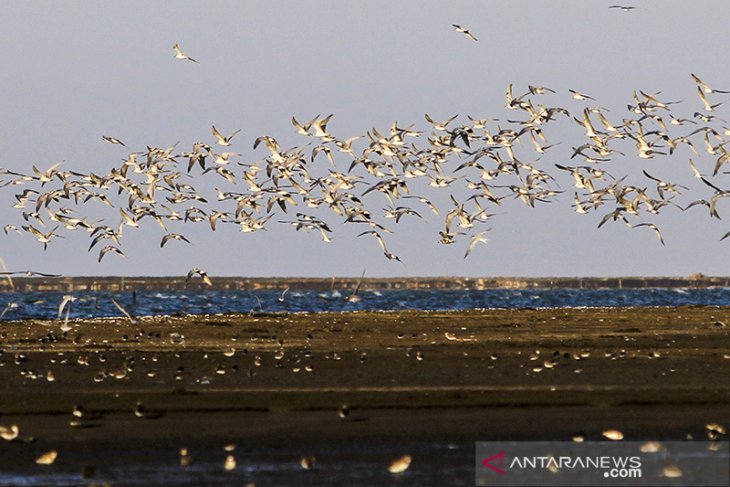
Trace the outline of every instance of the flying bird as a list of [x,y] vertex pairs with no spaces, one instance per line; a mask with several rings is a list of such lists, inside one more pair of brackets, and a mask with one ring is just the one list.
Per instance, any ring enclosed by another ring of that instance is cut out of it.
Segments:
[[161,249],[168,241],[172,239],[180,241],[183,241],[190,244],[191,243],[187,238],[182,235],[175,233],[171,233],[164,235],[161,241],[160,245]]
[[126,310],[116,299],[112,297],[111,299],[114,305],[133,323],[134,323],[136,322],[135,318],[131,315],[131,313]]
[[102,139],[107,142],[111,144],[126,146],[122,141],[114,137],[102,135]]
[[77,300],[77,297],[70,295],[64,295],[61,302],[58,308],[57,320],[60,320],[63,314],[64,309],[68,303],[68,309],[66,317],[66,321],[68,321],[68,317],[70,313],[71,305],[69,304]]
[[229,146],[231,140],[235,135],[241,131],[241,128],[233,132],[233,133],[226,137],[220,134],[218,130],[213,125],[211,130],[213,134],[217,140],[217,144],[223,146]]
[[714,111],[714,109],[721,105],[726,102],[723,102],[725,101],[718,103],[714,104],[710,104],[706,97],[705,93],[699,85],[697,88],[698,92],[698,95],[704,106],[704,110],[709,112]]
[[595,99],[588,95],[579,92],[575,90],[569,89],[568,91],[571,93],[573,98],[577,100],[591,100],[595,101]]
[[708,85],[701,80],[698,76],[691,72],[691,76],[700,88],[706,93],[720,93],[725,94],[730,93],[730,91],[713,89]]
[[473,34],[469,32],[469,30],[457,24],[452,24],[453,28],[454,27],[455,31],[459,32],[463,34],[467,37],[474,41],[477,41],[477,39]]
[[37,276],[42,277],[47,277],[52,278],[61,277],[63,274],[50,274],[34,271],[27,270],[29,271],[8,271],[0,272],[0,276],[7,276],[18,275],[20,274],[29,277]]
[[109,245],[104,247],[103,247],[99,253],[98,262],[102,262],[101,261],[106,254],[110,252],[116,253],[121,256],[126,258],[126,256],[119,248]]
[[353,291],[349,296],[345,298],[348,302],[355,303],[356,303],[362,300],[358,294],[358,292],[361,286],[365,273],[365,269],[363,269],[363,271],[353,290]]
[[652,229],[656,234],[661,244],[665,246],[665,243],[661,233],[659,229],[655,224],[651,223],[641,223],[639,224],[633,225],[632,229],[633,228],[642,227],[648,227]]
[[175,43],[173,47],[173,48],[175,52],[175,57],[176,59],[187,60],[191,61],[195,63],[200,64],[198,61],[190,57],[183,52],[180,47],[178,43]]
[[464,258],[466,259],[471,252],[474,247],[479,243],[487,243],[487,238],[485,237],[486,231],[482,231],[473,235],[469,245],[465,253]]
[[608,8],[613,9],[620,9],[625,12],[628,12],[634,9],[636,9],[636,7],[632,6],[617,5],[613,5],[608,7]]
[[213,283],[205,270],[197,268],[194,268],[189,271],[185,280],[186,283],[196,274],[200,276],[205,284],[212,287]]

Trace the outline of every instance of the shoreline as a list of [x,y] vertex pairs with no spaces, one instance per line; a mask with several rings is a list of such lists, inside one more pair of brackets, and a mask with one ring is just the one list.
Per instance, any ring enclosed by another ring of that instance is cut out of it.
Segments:
[[[288,277],[259,278],[243,277],[211,277],[213,285],[208,287],[198,277],[186,282],[184,276],[148,277],[139,276],[37,277],[5,277],[0,280],[0,292],[64,292],[103,291],[114,292],[182,290],[282,290],[287,287],[294,291],[310,290],[327,291],[334,289],[348,291],[354,289],[361,280],[357,277],[342,277],[320,278]],[[694,274],[687,277],[643,277],[637,276],[615,277],[427,277],[362,278],[361,288],[371,290],[478,290],[501,289],[621,289],[730,287],[730,277],[717,276],[713,277],[700,274]]]

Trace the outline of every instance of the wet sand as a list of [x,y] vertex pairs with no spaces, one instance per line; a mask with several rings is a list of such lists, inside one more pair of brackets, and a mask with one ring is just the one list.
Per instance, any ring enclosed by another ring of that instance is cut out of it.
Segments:
[[[483,310],[452,312],[345,313],[159,317],[138,320],[106,319],[71,322],[72,330],[61,334],[60,321],[1,322],[0,388],[0,425],[18,424],[22,441],[0,442],[0,472],[37,472],[33,459],[52,448],[60,452],[55,468],[79,472],[90,461],[97,465],[112,461],[115,455],[144,448],[176,456],[181,446],[204,445],[221,450],[228,441],[238,444],[238,451],[280,451],[290,457],[362,441],[390,455],[407,448],[417,458],[419,445],[452,442],[464,457],[463,484],[473,484],[473,442],[480,440],[572,439],[576,433],[598,441],[606,428],[620,429],[627,440],[705,438],[707,423],[730,423],[730,308],[684,307],[680,308],[613,309]],[[70,426],[75,405],[83,406],[82,424]],[[142,418],[133,413],[138,401],[143,405]],[[340,418],[344,404],[348,415]]]

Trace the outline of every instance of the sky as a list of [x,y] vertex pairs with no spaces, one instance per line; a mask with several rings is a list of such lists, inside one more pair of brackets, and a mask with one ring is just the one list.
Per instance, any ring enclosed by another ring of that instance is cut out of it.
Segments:
[[[579,115],[585,105],[571,98],[568,89],[585,92],[616,117],[626,117],[633,90],[658,93],[666,100],[683,100],[676,113],[688,118],[701,107],[690,72],[721,89],[730,89],[730,67],[723,52],[730,38],[726,25],[730,10],[728,2],[636,1],[631,12],[608,8],[613,2],[557,1],[553,2],[500,1],[242,2],[7,2],[0,41],[3,75],[0,79],[0,167],[30,173],[32,164],[44,169],[62,160],[65,170],[105,172],[144,146],[191,148],[195,141],[215,142],[209,129],[213,124],[226,134],[241,129],[230,145],[244,163],[265,158],[265,148],[251,149],[257,136],[272,135],[285,147],[312,142],[297,135],[289,119],[307,120],[318,114],[334,114],[327,129],[345,139],[376,127],[385,132],[393,121],[427,131],[426,112],[439,121],[454,115],[506,119],[514,114],[504,108],[507,85],[522,94],[529,84],[547,86],[558,92],[549,101]],[[620,223],[596,227],[605,211],[580,216],[571,208],[573,191],[569,174],[558,181],[565,194],[532,210],[514,199],[497,208],[485,243],[477,246],[467,260],[463,258],[468,239],[442,246],[437,239],[444,220],[421,208],[422,217],[401,220],[387,245],[404,263],[385,259],[375,239],[355,236],[363,229],[352,229],[330,214],[333,243],[323,243],[317,233],[296,232],[290,225],[267,225],[267,230],[244,235],[233,226],[213,232],[204,226],[178,228],[193,244],[173,242],[160,249],[161,229],[154,223],[126,233],[123,246],[127,259],[112,254],[97,263],[98,251],[87,252],[88,236],[73,232],[53,241],[46,251],[32,236],[0,233],[0,255],[10,269],[79,275],[184,275],[191,267],[205,268],[210,275],[267,276],[372,276],[543,276],[730,275],[726,220],[710,219],[706,210],[667,211],[650,220],[662,229],[666,248],[648,228],[631,229]],[[683,149],[675,156],[640,162],[630,155],[614,165],[617,177],[644,168],[689,187],[683,201],[712,196],[688,169],[689,156],[709,171],[715,160],[707,154],[696,156]],[[563,121],[549,129],[550,142],[561,142],[540,162],[558,177],[553,164],[570,164],[571,146],[581,143],[581,127]],[[14,205],[15,186],[0,188],[0,223],[25,224]],[[468,194],[456,185],[432,197],[439,202]],[[174,59],[174,42],[201,64]],[[477,43],[454,31],[452,24],[465,25],[478,39]],[[102,134],[120,138],[129,148],[103,142]],[[387,203],[384,199],[371,204],[377,212]],[[715,114],[730,117],[724,104]],[[730,95],[712,95],[720,102]]]

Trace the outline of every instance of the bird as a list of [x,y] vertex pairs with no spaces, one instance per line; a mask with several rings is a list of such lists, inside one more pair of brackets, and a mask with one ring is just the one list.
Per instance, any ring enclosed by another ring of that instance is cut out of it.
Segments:
[[0,276],[24,275],[27,277],[31,277],[35,276],[53,278],[61,277],[63,274],[52,274],[39,272],[35,271],[28,270],[26,271],[6,271],[0,272]]
[[473,235],[471,239],[470,243],[464,255],[464,259],[466,259],[473,249],[478,243],[487,243],[487,239],[485,236],[487,231],[482,231]]
[[719,93],[726,94],[730,93],[730,91],[720,90],[714,89],[702,81],[698,76],[691,72],[691,76],[697,84],[699,88],[706,93]]
[[132,316],[132,314],[125,309],[116,299],[112,297],[111,299],[112,303],[124,314],[125,318],[126,316],[132,323],[136,323],[136,319]]
[[595,99],[588,95],[579,92],[575,90],[570,89],[568,90],[571,94],[572,92],[572,97],[577,100],[591,100],[595,101]]
[[697,168],[691,158],[689,161],[690,167],[695,178],[702,178],[704,177]]
[[106,254],[110,252],[116,253],[121,256],[126,258],[126,256],[119,248],[109,245],[104,247],[103,247],[100,251],[98,259],[98,262],[102,262],[101,261]]
[[102,139],[107,142],[111,144],[126,146],[122,141],[114,137],[102,135]]
[[[360,302],[361,298],[358,294],[361,285],[365,274],[365,269],[363,269],[361,276],[357,282],[351,294],[345,298],[348,302],[355,303]],[[342,410],[340,416],[342,417]],[[349,413],[349,410],[346,412]]]
[[528,89],[531,94],[536,95],[540,95],[544,94],[548,92],[552,93],[556,93],[554,90],[546,87],[540,86],[528,85]]
[[474,41],[477,41],[477,39],[473,34],[469,32],[469,30],[457,24],[451,24],[454,28],[454,30],[463,34],[470,39]]
[[14,302],[8,302],[5,307],[0,314],[0,319],[2,319],[5,314],[9,311],[12,311],[18,309],[19,305],[18,303]]
[[27,226],[22,226],[22,229],[32,234],[37,238],[39,242],[43,243],[44,247],[44,251],[47,250],[47,246],[54,237],[58,238],[62,238],[64,237],[55,233],[59,226],[54,227],[50,232],[44,233],[39,230],[32,225]]
[[704,106],[705,111],[711,112],[712,111],[716,108],[726,102],[723,102],[725,101],[718,103],[714,104],[710,104],[706,97],[705,93],[700,86],[697,87],[698,95]]
[[300,459],[300,466],[305,470],[311,470],[314,466],[316,461],[316,457],[314,456],[302,456]]
[[662,235],[659,229],[655,224],[651,223],[640,223],[635,225],[631,228],[644,227],[648,227],[652,229],[656,234],[659,240],[662,245],[666,246]]
[[186,55],[181,49],[178,43],[173,44],[173,48],[175,52],[175,57],[176,59],[187,60],[191,61],[195,63],[200,64],[198,61]]
[[59,303],[57,318],[55,319],[59,320],[61,319],[64,309],[68,305],[65,322],[68,322],[69,317],[71,309],[71,303],[75,302],[78,298],[72,295],[64,295],[60,304]]
[[412,456],[409,455],[405,455],[393,461],[388,467],[388,471],[393,474],[399,474],[405,471],[409,468],[412,461]]
[[417,199],[422,203],[428,207],[435,215],[439,216],[439,212],[437,208],[427,199],[423,197],[414,195],[407,195],[402,198],[412,198]]
[[222,136],[213,124],[211,131],[217,140],[217,144],[223,146],[230,146],[230,142],[233,137],[241,131],[241,128],[235,131],[227,137]]
[[185,280],[186,284],[195,274],[199,275],[207,286],[212,286],[213,284],[208,274],[205,270],[197,268],[192,268],[188,273]]
[[373,235],[378,242],[385,256],[390,260],[396,260],[402,263],[401,259],[396,255],[388,251],[383,238],[378,232],[374,230],[369,230],[371,231],[366,231],[359,234],[358,233],[358,237],[365,235]]
[[310,129],[314,123],[314,122],[318,120],[320,116],[320,113],[304,124],[299,123],[295,117],[296,116],[292,116],[291,122],[296,129],[299,134],[307,136],[311,135],[309,132]]
[[164,414],[160,411],[155,411],[153,412],[146,409],[141,401],[137,401],[134,410],[134,414],[137,418],[148,419],[156,419],[161,418]]
[[425,118],[429,123],[433,125],[435,130],[440,131],[445,131],[449,123],[456,119],[458,115],[455,115],[442,122],[437,122],[432,119],[428,114],[425,114]]
[[41,465],[50,465],[54,463],[57,458],[58,454],[57,450],[53,450],[46,452],[41,455],[37,458],[36,457],[35,463]]
[[175,233],[171,233],[164,235],[161,241],[160,245],[161,249],[168,241],[172,239],[173,240],[183,241],[190,244],[191,243],[187,238],[182,235]]
[[628,12],[634,9],[636,9],[637,8],[633,6],[617,5],[613,5],[608,7],[608,8],[613,9],[620,9],[625,12]]

